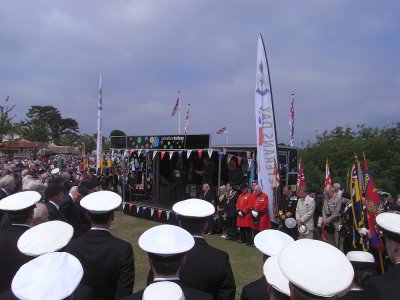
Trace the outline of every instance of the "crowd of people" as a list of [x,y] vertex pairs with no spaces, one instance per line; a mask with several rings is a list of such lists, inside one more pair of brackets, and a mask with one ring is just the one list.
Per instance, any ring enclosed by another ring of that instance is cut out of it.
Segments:
[[[385,211],[377,216],[376,222],[385,245],[389,263],[383,273],[375,252],[360,251],[342,237],[347,220],[350,203],[336,184],[325,189],[324,197],[319,198],[314,191],[303,188],[296,194],[287,187],[283,189],[284,196],[278,206],[277,215],[278,223],[271,222],[268,207],[269,198],[257,183],[240,185],[240,191],[236,191],[229,182],[220,187],[218,195],[214,196],[208,183],[204,183],[200,199],[189,199],[176,202],[172,209],[179,217],[179,225],[158,225],[144,232],[138,240],[139,246],[148,254],[149,270],[147,288],[132,294],[135,281],[135,263],[132,244],[111,235],[110,226],[114,219],[114,211],[120,207],[123,199],[117,192],[105,190],[93,172],[81,173],[67,168],[63,173],[54,163],[28,162],[2,162],[0,184],[0,299],[235,299],[236,285],[228,253],[209,245],[203,235],[217,233],[228,240],[254,245],[263,254],[263,277],[245,286],[241,292],[241,299],[397,299],[400,292],[397,283],[400,278],[400,215],[395,213],[398,207],[385,192],[381,195]],[[368,237],[368,228],[360,228],[358,235]],[[323,230],[328,235],[323,238]]]

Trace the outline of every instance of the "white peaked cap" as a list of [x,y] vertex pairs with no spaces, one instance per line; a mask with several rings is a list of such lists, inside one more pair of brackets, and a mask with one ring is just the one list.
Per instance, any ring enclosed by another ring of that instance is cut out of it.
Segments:
[[18,270],[13,279],[11,286],[12,291],[19,299],[26,300],[46,300],[63,299],[71,295],[75,290],[80,282],[83,275],[83,269],[78,259],[69,253],[61,252],[55,252],[42,255],[32,260],[25,264]]
[[290,296],[289,282],[287,278],[285,277],[280,268],[278,262],[278,257],[276,256],[272,256],[266,260],[264,264],[263,269],[264,276],[265,276],[268,283],[276,290],[288,296]]
[[395,213],[384,212],[379,214],[378,214],[376,218],[376,223],[383,229],[397,235],[400,235],[400,215]]
[[290,244],[282,250],[278,257],[279,266],[286,278],[297,287],[306,292],[319,297],[332,297],[344,294],[350,287],[353,281],[354,271],[350,262],[342,252],[335,247],[321,241],[306,239],[301,239]]
[[114,210],[119,207],[122,202],[121,196],[114,192],[108,191],[100,191],[94,192],[89,194],[81,199],[80,205],[92,213],[106,213]]
[[287,234],[282,232],[278,230],[271,229],[267,229],[258,233],[254,238],[254,244],[256,248],[264,254],[270,256],[275,256],[279,254],[282,250],[285,247],[295,240]]
[[211,215],[215,212],[215,207],[210,203],[204,200],[198,199],[193,199],[195,198],[191,199],[180,201],[174,204],[172,208],[174,212],[180,215],[188,217],[196,217],[200,218],[203,217],[207,217]]
[[293,218],[287,218],[286,217],[285,222],[286,227],[290,228],[290,229],[294,228],[297,224],[295,219]]
[[161,299],[166,300],[184,300],[185,298],[182,291],[181,287],[177,284],[173,282],[165,281],[161,281],[149,285],[144,291],[142,299],[145,300],[157,300]]
[[59,173],[60,171],[60,169],[56,167],[57,168],[53,168],[51,171],[51,175],[52,173],[54,175]]
[[351,262],[370,263],[375,263],[375,260],[372,254],[368,252],[362,251],[349,251],[346,255],[346,256]]
[[194,239],[190,233],[183,229],[177,226],[165,224],[153,227],[144,232],[140,237],[138,241],[140,248],[149,253],[153,253],[162,256],[169,256],[186,252],[191,249],[194,245]]
[[73,227],[69,224],[65,222],[55,220],[42,223],[31,228],[24,232],[20,237],[18,241],[17,246],[20,251],[26,255],[31,256],[37,256],[52,252],[58,251],[68,244],[72,237],[74,232]]
[[23,191],[11,195],[4,198],[0,201],[0,210],[9,211],[19,211],[35,205],[41,198],[41,196],[38,192],[34,191]]

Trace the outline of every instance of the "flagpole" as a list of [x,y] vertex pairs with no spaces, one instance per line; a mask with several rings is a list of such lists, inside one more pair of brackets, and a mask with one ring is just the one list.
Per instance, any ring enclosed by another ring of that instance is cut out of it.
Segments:
[[99,89],[99,93],[98,112],[97,126],[97,130],[96,159],[96,174],[97,172],[99,167],[99,163],[101,162],[102,144],[102,75],[100,71]]
[[181,103],[180,95],[180,91],[178,91],[178,97],[179,101],[178,106],[178,132],[180,136],[181,133],[181,116],[180,101]]
[[227,131],[226,139],[226,143],[228,146],[229,142],[229,135]]

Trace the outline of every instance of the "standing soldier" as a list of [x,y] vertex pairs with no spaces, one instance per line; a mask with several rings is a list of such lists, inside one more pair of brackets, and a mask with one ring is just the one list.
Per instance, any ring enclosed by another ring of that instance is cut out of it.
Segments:
[[[294,218],[295,216],[296,208],[298,199],[295,192],[292,192],[290,186],[284,186],[283,189],[283,197],[280,202],[279,205],[279,211],[278,209],[279,216],[282,222],[284,223],[287,218]],[[288,234],[294,239],[298,238],[297,237],[297,229],[295,228],[289,228],[284,224],[282,224],[280,228],[283,232]]]
[[239,196],[236,206],[238,216],[237,217],[237,227],[239,227],[240,233],[240,243],[247,243],[249,246],[251,243],[251,222],[252,214],[250,214],[249,205],[250,203],[254,202],[254,195],[248,192],[248,186],[245,182],[241,186],[241,192],[242,192]]
[[339,247],[339,226],[341,222],[340,217],[340,210],[342,201],[335,193],[333,186],[328,186],[325,188],[325,192],[328,198],[324,203],[322,211],[323,219],[323,226],[327,233],[328,243],[336,247]]
[[251,227],[253,235],[252,234],[253,238],[257,233],[266,229],[271,229],[271,223],[269,215],[268,206],[268,196],[262,192],[260,184],[253,187],[253,193],[254,197],[251,203],[249,203],[249,208],[251,212],[252,218]]

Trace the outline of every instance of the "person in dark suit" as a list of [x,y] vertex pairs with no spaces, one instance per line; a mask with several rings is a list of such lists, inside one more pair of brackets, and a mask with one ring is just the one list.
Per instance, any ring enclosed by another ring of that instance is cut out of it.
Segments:
[[28,192],[22,192],[6,197],[0,201],[0,209],[4,210],[8,216],[11,223],[4,231],[0,232],[0,293],[10,288],[12,280],[15,274],[22,265],[31,260],[31,257],[23,254],[18,250],[17,245],[18,239],[24,232],[30,228],[33,218],[33,212],[36,202],[40,200],[40,194],[36,192],[30,191]]
[[387,252],[390,260],[394,266],[393,269],[379,276],[371,277],[366,283],[364,291],[365,295],[364,299],[370,300],[371,299],[378,300],[383,299],[387,300],[398,299],[400,294],[400,284],[399,286],[400,278],[400,215],[393,213],[383,212],[376,217],[376,222],[381,228]]
[[116,193],[109,191],[100,191],[89,194],[81,200],[81,206],[87,210],[89,219],[91,222],[91,229],[85,234],[78,238],[72,240],[66,247],[65,251],[77,257],[83,266],[84,272],[82,283],[92,289],[93,295],[96,299],[119,299],[132,293],[135,275],[133,250],[131,244],[125,241],[111,235],[109,228],[114,218],[114,210],[119,207],[122,201],[121,197]]
[[[292,237],[287,234],[282,232],[278,230],[269,229],[261,232],[256,235],[254,239],[254,243],[256,247],[259,251],[263,253],[263,259],[264,264],[268,258],[273,256],[277,256],[283,248],[294,241]],[[270,299],[267,293],[267,289],[268,285],[266,277],[264,276],[254,281],[243,287],[242,292],[240,298],[242,300],[266,300]]]
[[51,184],[46,188],[45,193],[45,197],[47,200],[45,204],[48,210],[49,216],[49,221],[56,220],[67,222],[67,221],[64,215],[60,210],[60,207],[63,202],[65,198],[65,194],[63,189],[64,188],[57,184]]
[[[148,260],[154,277],[149,284],[149,287],[152,283],[164,281],[174,282],[180,286],[184,295],[184,299],[188,300],[207,299],[213,299],[212,295],[203,291],[188,286],[180,278],[180,271],[185,261],[187,252],[193,248],[195,242],[191,234],[185,230],[177,226],[171,225],[159,225],[144,232],[140,237],[138,242],[141,249],[148,253]],[[144,290],[142,290],[124,299],[142,299]],[[191,271],[196,272],[196,270]]]
[[188,286],[208,293],[213,295],[214,299],[234,299],[235,295],[236,287],[235,281],[229,259],[229,255],[225,252],[209,245],[202,236],[202,234],[207,218],[214,213],[215,209],[213,205],[206,201],[198,199],[189,199],[177,203],[173,206],[172,210],[180,216],[180,226],[194,236],[195,244],[193,248],[187,252],[185,263],[180,271],[180,277],[183,283]]

